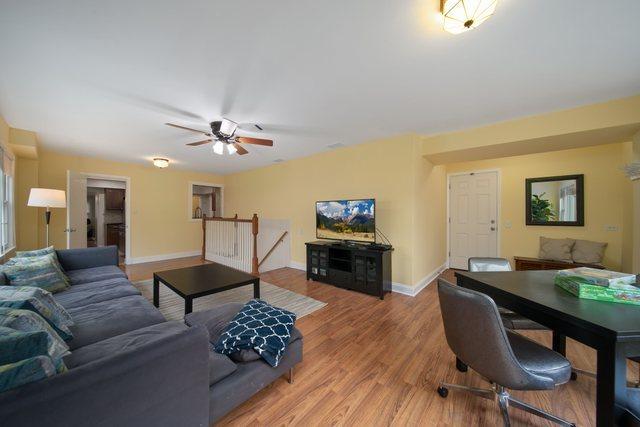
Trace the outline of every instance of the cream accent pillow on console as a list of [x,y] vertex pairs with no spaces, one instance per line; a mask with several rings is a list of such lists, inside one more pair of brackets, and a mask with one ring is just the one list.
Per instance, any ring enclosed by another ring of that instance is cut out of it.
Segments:
[[604,252],[608,244],[608,243],[590,241],[586,240],[576,240],[572,252],[573,261],[578,263],[601,264],[604,256]]
[[573,261],[572,254],[572,250],[576,240],[566,238],[564,239],[553,239],[540,236],[540,243],[539,258],[550,260],[571,262]]

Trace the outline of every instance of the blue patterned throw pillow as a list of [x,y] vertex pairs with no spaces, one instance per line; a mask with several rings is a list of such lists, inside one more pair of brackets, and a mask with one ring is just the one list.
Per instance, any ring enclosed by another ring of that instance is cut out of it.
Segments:
[[42,249],[27,251],[17,251],[15,257],[10,260],[10,262],[15,262],[19,260],[27,260],[41,257],[46,256],[50,257],[58,269],[64,277],[67,284],[70,284],[69,280],[64,271],[58,259],[57,254],[53,246],[49,246],[49,247]]
[[225,329],[215,345],[215,352],[227,355],[246,349],[254,349],[271,367],[277,367],[282,356],[288,344],[296,318],[295,314],[286,310],[272,306],[264,301],[253,299],[245,304],[244,306]]
[[63,340],[67,341],[74,338],[69,328],[74,323],[70,315],[53,297],[51,293],[41,288],[26,286],[0,286],[0,307],[14,308],[19,309],[29,310],[39,314],[53,327]]
[[47,353],[53,362],[58,373],[65,372],[67,369],[63,362],[62,358],[70,353],[68,345],[64,342],[58,334],[49,324],[49,323],[36,313],[28,310],[0,307],[0,326],[2,326],[23,332],[36,332],[43,331],[47,333]]
[[0,326],[0,366],[18,362],[22,360],[41,355],[48,355],[48,337],[46,331],[38,331],[22,332],[8,327]]
[[32,286],[41,288],[54,293],[67,289],[70,285],[65,275],[56,264],[52,254],[42,256],[27,258],[13,258],[8,262],[1,266],[0,269],[6,276],[11,286]]
[[0,393],[28,383],[41,380],[56,374],[56,369],[50,357],[46,355],[42,355],[26,359],[13,363],[0,366]]

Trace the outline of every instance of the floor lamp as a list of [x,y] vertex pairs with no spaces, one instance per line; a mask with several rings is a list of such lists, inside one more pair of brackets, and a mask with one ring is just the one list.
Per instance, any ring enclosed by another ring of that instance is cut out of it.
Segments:
[[36,207],[45,207],[46,209],[45,215],[46,227],[46,246],[49,247],[49,226],[51,214],[50,208],[66,208],[66,202],[65,191],[52,189],[40,188],[31,188],[27,206]]

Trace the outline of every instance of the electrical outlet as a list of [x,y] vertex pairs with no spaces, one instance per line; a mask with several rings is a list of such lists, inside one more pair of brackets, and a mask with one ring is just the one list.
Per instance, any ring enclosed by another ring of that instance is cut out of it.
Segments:
[[605,225],[604,227],[605,231],[612,232],[617,232],[619,229],[617,225]]
[[299,230],[299,236],[303,236],[304,232],[304,231],[301,227]]

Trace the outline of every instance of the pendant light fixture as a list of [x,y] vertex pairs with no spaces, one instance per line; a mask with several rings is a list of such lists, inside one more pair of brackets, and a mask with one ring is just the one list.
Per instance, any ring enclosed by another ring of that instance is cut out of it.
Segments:
[[441,10],[444,20],[444,30],[453,34],[458,34],[475,28],[479,26],[493,14],[496,8],[497,0],[441,0]]

